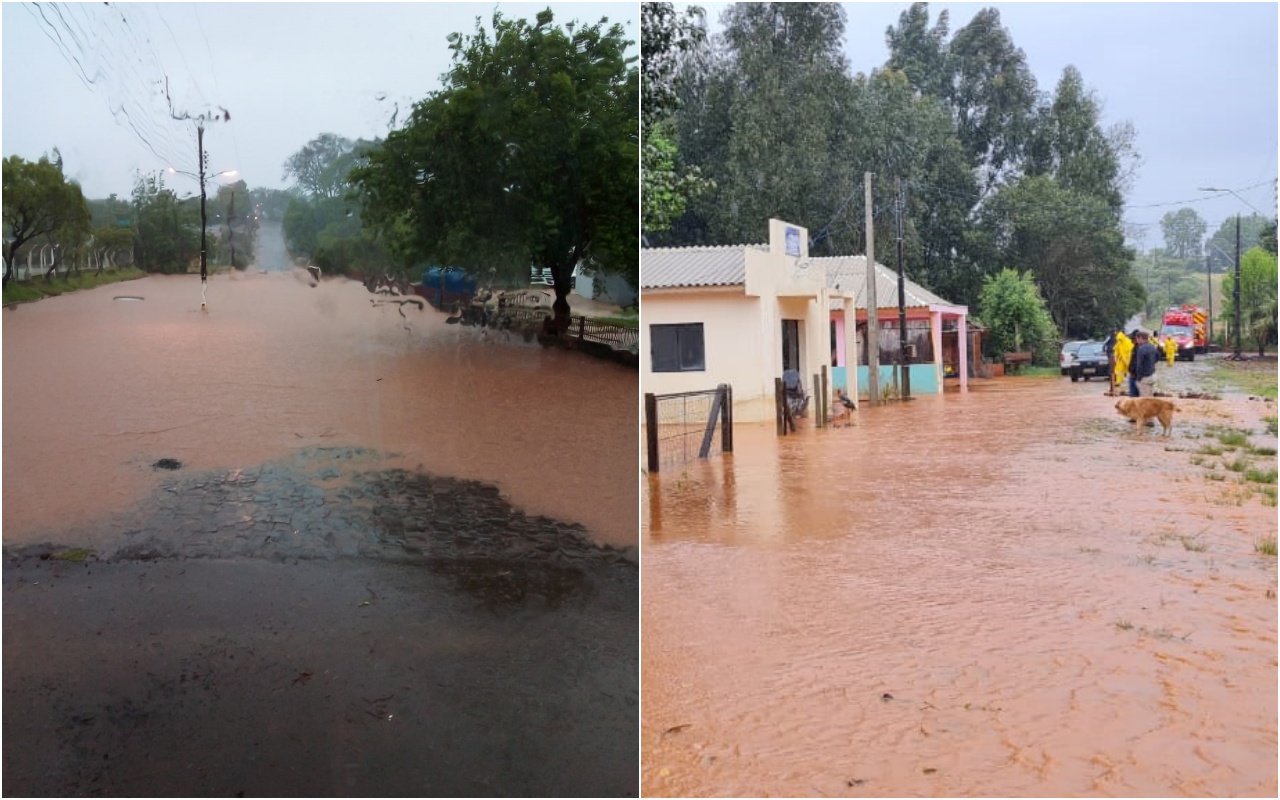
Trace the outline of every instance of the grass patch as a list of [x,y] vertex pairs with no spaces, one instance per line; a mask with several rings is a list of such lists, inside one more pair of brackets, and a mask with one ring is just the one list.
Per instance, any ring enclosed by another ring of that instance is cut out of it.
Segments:
[[1274,355],[1269,355],[1268,359],[1260,361],[1255,352],[1248,360],[1241,362],[1228,361],[1225,357],[1211,360],[1212,366],[1208,376],[1213,382],[1231,385],[1248,394],[1277,399],[1277,373],[1275,367]]
[[81,563],[85,561],[88,556],[92,554],[92,550],[85,548],[72,548],[49,555],[51,559],[77,563]]
[[1271,486],[1263,486],[1259,488],[1262,496],[1262,505],[1270,507],[1277,507],[1277,487],[1273,485]]
[[606,317],[593,317],[592,321],[610,324],[631,329],[638,329],[639,322],[638,317],[612,316]]
[[1054,366],[1051,367],[1022,365],[1017,368],[1013,375],[1024,377],[1060,377],[1060,367]]
[[1244,471],[1244,477],[1246,481],[1264,484],[1275,484],[1277,481],[1277,470],[1273,469],[1264,471],[1252,468]]
[[1117,629],[1126,631],[1130,630],[1134,627],[1132,623],[1125,620],[1120,620],[1114,623],[1114,624]]
[[1261,420],[1266,424],[1268,433],[1273,436],[1280,435],[1278,432],[1278,417],[1274,415],[1270,416],[1264,416]]
[[1193,552],[1203,552],[1207,550],[1207,545],[1199,541],[1198,537],[1184,536],[1179,537],[1179,538],[1185,550]]
[[1217,433],[1217,437],[1223,446],[1232,449],[1248,446],[1248,435],[1244,431],[1236,430],[1222,430]]
[[1250,466],[1250,462],[1246,459],[1242,457],[1238,457],[1234,461],[1228,462],[1224,462],[1224,466],[1229,470],[1233,472],[1242,473]]
[[1246,451],[1253,455],[1264,456],[1275,456],[1277,452],[1276,448],[1266,447],[1249,447]]
[[1207,444],[1202,446],[1196,451],[1198,454],[1212,456],[1221,456],[1225,451],[1222,447],[1215,445]]
[[1223,473],[1211,472],[1206,474],[1206,479],[1213,481],[1224,481],[1226,477]]
[[23,282],[11,281],[9,286],[3,290],[3,305],[32,302],[46,297],[144,277],[147,273],[132,267],[113,270],[108,270],[99,274],[95,272],[83,272],[69,278],[59,277],[47,282],[43,277],[34,277]]
[[1277,556],[1277,541],[1276,536],[1272,535],[1255,542],[1254,548],[1257,553],[1274,557]]

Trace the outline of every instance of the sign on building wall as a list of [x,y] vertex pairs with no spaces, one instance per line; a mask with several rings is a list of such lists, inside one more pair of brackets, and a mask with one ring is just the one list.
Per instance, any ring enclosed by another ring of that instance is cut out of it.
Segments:
[[786,255],[799,258],[801,254],[800,231],[798,228],[788,226],[785,231],[785,251]]

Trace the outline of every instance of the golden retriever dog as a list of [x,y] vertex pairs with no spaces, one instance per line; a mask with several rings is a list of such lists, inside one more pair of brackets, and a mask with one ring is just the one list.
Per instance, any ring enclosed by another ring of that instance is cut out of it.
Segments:
[[1121,398],[1115,405],[1117,411],[1134,422],[1136,431],[1141,432],[1148,422],[1153,419],[1158,419],[1163,427],[1163,436],[1171,435],[1173,413],[1179,409],[1173,402],[1159,398],[1150,397],[1130,398]]

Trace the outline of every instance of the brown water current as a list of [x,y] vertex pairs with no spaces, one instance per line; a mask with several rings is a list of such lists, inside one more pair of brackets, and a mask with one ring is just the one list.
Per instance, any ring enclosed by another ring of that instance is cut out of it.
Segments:
[[490,482],[522,511],[582,524],[597,542],[624,547],[636,544],[634,461],[625,454],[634,452],[636,374],[614,364],[445,324],[443,313],[374,305],[362,284],[338,278],[313,286],[305,270],[213,276],[208,289],[209,314],[200,313],[200,287],[196,276],[155,276],[6,309],[3,313],[3,516],[5,545],[59,540],[58,533],[136,504],[172,475],[151,467],[158,459],[176,459],[188,470],[232,470],[290,456],[303,448],[356,446],[396,456],[383,465]]
[[[734,455],[651,478],[642,498],[642,793],[647,796],[1277,796],[1277,561],[1254,546],[1278,530],[1275,503],[1228,466],[1243,450],[1214,453],[1221,429],[1247,430],[1253,467],[1274,471],[1276,439],[1260,421],[1276,404],[1230,394],[1218,400],[1181,400],[1172,438],[1135,434],[1097,384],[1026,378],[981,383],[972,392],[860,410],[852,427],[777,438],[771,426],[738,426]],[[1169,368],[1194,381],[1201,362]]]

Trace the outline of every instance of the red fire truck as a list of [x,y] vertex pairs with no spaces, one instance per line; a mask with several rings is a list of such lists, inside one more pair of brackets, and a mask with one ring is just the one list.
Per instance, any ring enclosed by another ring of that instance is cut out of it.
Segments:
[[1206,334],[1206,316],[1204,310],[1196,306],[1188,304],[1180,307],[1170,307],[1163,316],[1161,328],[1158,337],[1158,344],[1163,349],[1166,339],[1173,338],[1177,345],[1177,358],[1193,361],[1197,352],[1204,353],[1209,349]]

